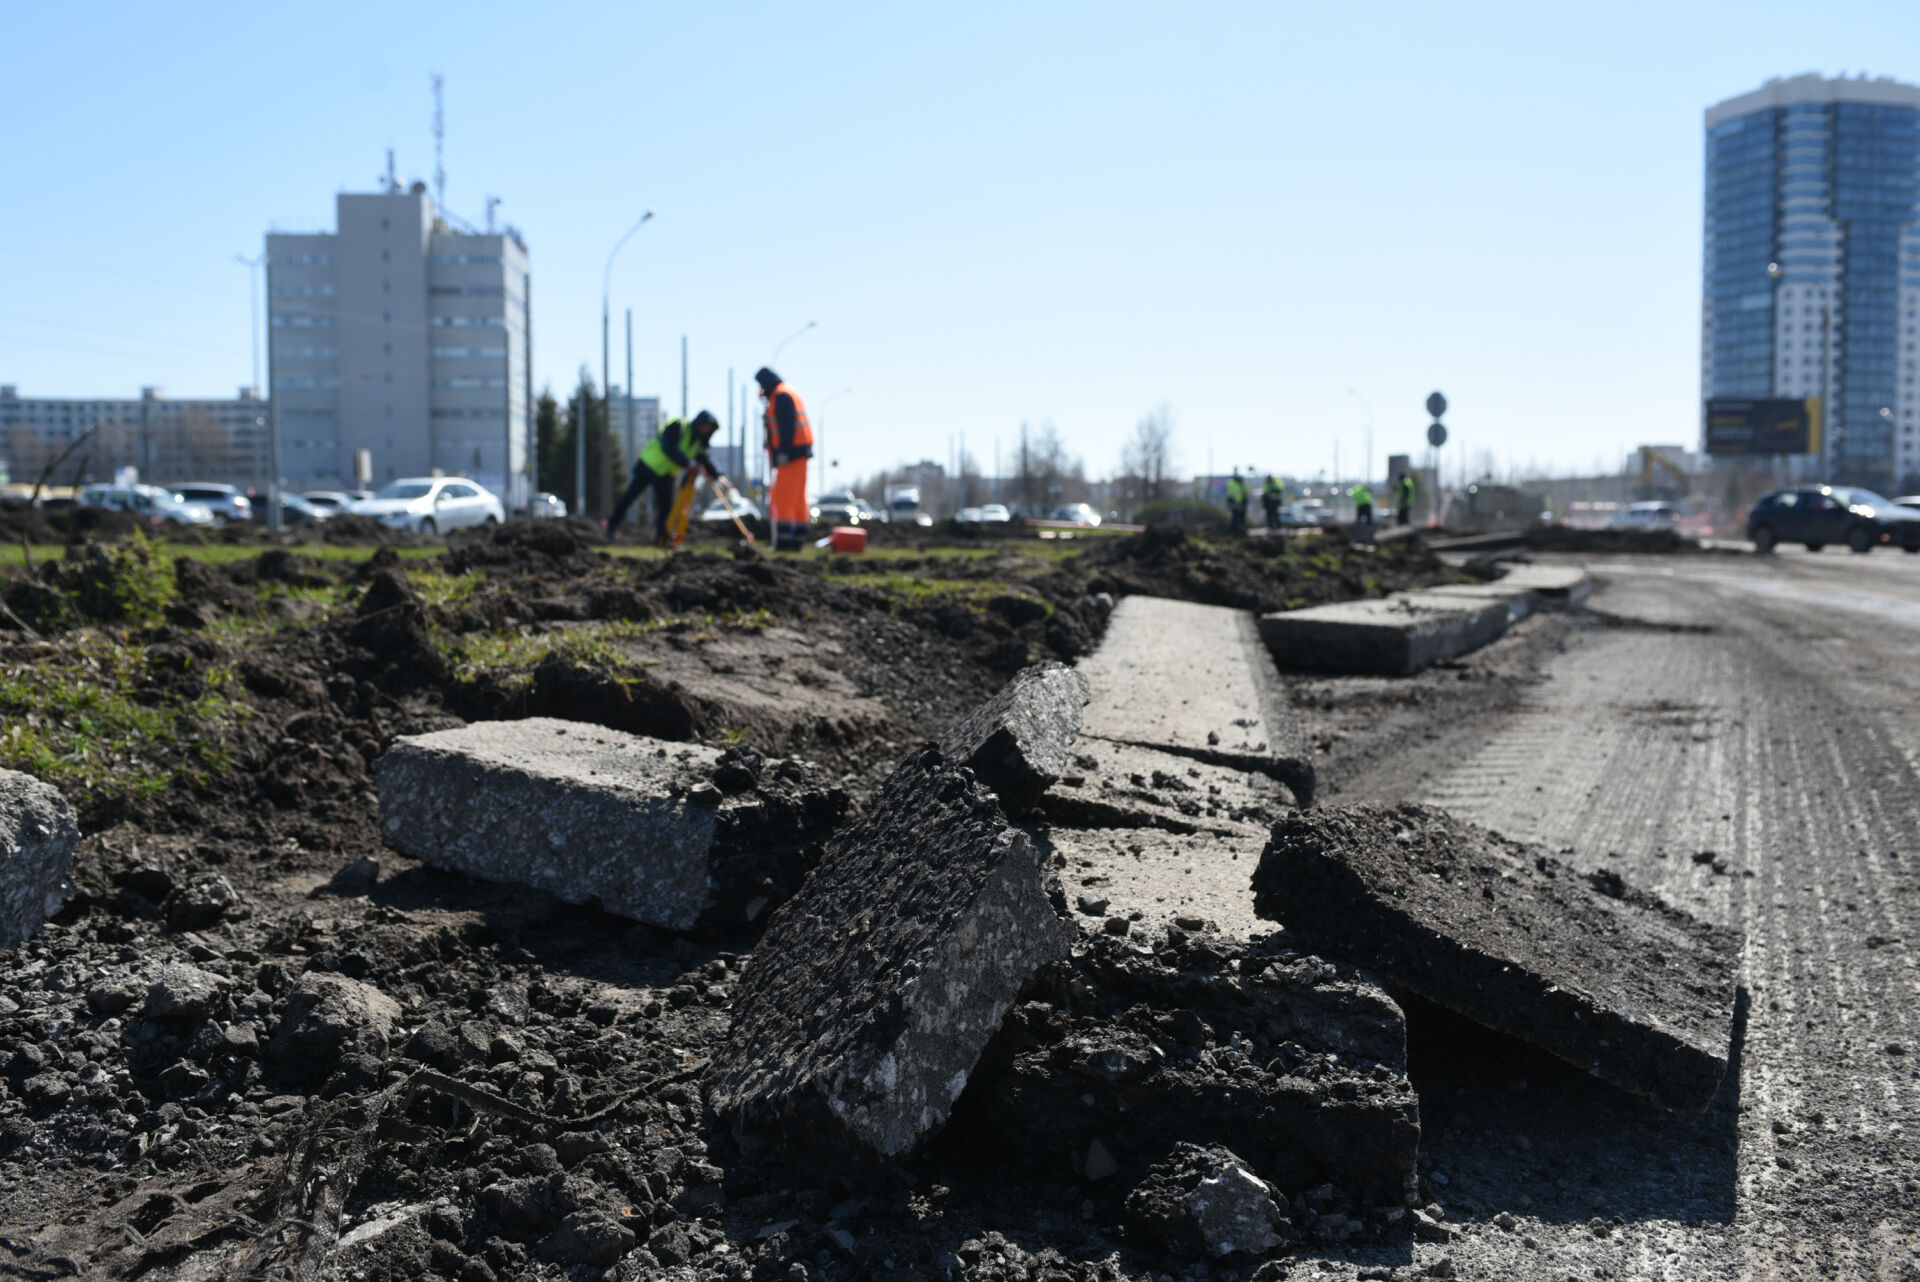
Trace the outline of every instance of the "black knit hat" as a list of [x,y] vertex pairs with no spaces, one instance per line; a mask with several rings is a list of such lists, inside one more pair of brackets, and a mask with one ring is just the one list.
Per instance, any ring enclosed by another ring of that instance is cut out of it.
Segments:
[[771,368],[763,367],[755,373],[755,378],[764,392],[770,395],[782,380]]
[[717,430],[719,424],[717,419],[711,411],[703,409],[692,419],[691,426],[694,431],[710,433]]

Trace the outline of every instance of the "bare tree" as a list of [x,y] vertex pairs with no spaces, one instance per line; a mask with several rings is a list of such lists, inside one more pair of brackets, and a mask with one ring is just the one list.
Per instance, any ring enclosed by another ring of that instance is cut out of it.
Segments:
[[1142,501],[1153,501],[1168,496],[1165,492],[1175,464],[1172,442],[1174,420],[1170,408],[1163,403],[1143,417],[1137,424],[1133,438],[1122,447],[1122,474],[1137,481]]
[[1048,421],[1035,432],[1023,423],[1015,463],[1014,490],[1023,515],[1043,516],[1057,504],[1079,499],[1085,491],[1084,467],[1081,459],[1069,456],[1057,428]]

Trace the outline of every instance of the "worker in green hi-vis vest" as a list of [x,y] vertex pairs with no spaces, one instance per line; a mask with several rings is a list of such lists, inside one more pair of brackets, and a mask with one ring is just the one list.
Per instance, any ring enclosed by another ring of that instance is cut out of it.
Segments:
[[1410,470],[1402,473],[1397,484],[1397,524],[1404,526],[1411,524],[1412,513],[1416,492],[1415,480]]
[[1371,525],[1373,520],[1373,496],[1369,487],[1363,482],[1351,487],[1350,496],[1355,505],[1355,524]]
[[1237,533],[1245,531],[1249,497],[1248,488],[1236,467],[1226,483],[1226,498],[1230,516],[1230,530]]
[[617,502],[607,522],[607,533],[612,535],[643,490],[651,490],[655,512],[656,546],[671,546],[667,520],[674,500],[675,478],[681,470],[699,468],[711,477],[717,474],[706,450],[718,426],[717,417],[704,409],[689,423],[676,418],[668,421],[642,449],[633,466],[630,484]]

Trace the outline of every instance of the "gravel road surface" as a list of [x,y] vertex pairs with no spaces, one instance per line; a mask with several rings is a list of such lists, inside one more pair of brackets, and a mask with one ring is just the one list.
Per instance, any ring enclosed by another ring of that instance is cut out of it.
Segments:
[[1920,821],[1920,664],[1920,557],[1784,553],[1769,557],[1718,555],[1586,562],[1599,584],[1586,616],[1539,618],[1463,664],[1395,687],[1369,679],[1296,681],[1330,800],[1406,797],[1429,801],[1515,837],[1547,843],[1579,868],[1609,867],[1691,910],[1746,931],[1742,986],[1750,1000],[1729,1081],[1704,1119],[1674,1120],[1543,1057],[1429,1011],[1411,1010],[1415,1083],[1423,1098],[1423,1193],[1442,1205],[1462,1236],[1416,1249],[1416,1262],[1449,1256],[1460,1276],[1533,1278],[1904,1277],[1920,1276]]

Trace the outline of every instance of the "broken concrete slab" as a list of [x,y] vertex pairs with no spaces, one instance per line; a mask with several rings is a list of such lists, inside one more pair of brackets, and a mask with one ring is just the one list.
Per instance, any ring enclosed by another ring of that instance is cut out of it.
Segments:
[[1405,1021],[1393,999],[1351,966],[1287,951],[1278,932],[1254,945],[1216,934],[1171,929],[1150,939],[1093,935],[1077,942],[1070,961],[1049,966],[1006,1022],[982,1109],[1011,1151],[1058,1174],[1083,1174],[1095,1142],[1123,1170],[1141,1171],[1177,1142],[1230,1145],[1279,1188],[1295,1193],[1332,1183],[1357,1214],[1412,1204],[1420,1126],[1417,1100],[1406,1078]]
[[904,761],[874,795],[865,818],[835,838],[799,893],[773,916],[736,992],[730,1034],[708,1077],[708,1104],[751,1150],[782,1143],[798,1160],[899,1158],[942,1124],[1008,1009],[1041,965],[1064,954],[1069,930],[1056,914],[1043,873],[1027,835],[1007,826],[994,796],[929,743]]
[[1511,566],[1502,578],[1486,582],[1445,585],[1376,599],[1341,602],[1307,609],[1266,614],[1259,619],[1259,630],[1276,663],[1282,668],[1382,675],[1412,675],[1434,664],[1470,652],[1500,637],[1508,627],[1541,609],[1564,609],[1580,604],[1592,591],[1591,579],[1581,567],[1522,564]]
[[1146,596],[1129,596],[1118,603],[1097,651],[1077,663],[1092,688],[1083,733],[1269,775],[1286,784],[1302,806],[1311,802],[1314,780],[1312,757],[1251,612]]
[[1050,821],[1084,827],[1153,827],[1172,832],[1253,835],[1261,842],[1273,822],[1292,807],[1289,792],[1270,776],[1115,740],[1088,738],[1080,742],[1066,774],[1040,799],[1039,809]]
[[1255,907],[1261,916],[1282,922],[1299,945],[1352,962],[1403,988],[1493,1029],[1533,1043],[1605,1080],[1678,1111],[1705,1110],[1727,1070],[1742,942],[1738,932],[1698,920],[1602,872],[1583,875],[1533,846],[1513,842],[1424,805],[1363,805],[1291,815],[1277,824],[1254,875]]
[[1028,809],[1068,770],[1073,743],[1080,732],[1090,691],[1086,676],[1060,663],[1046,663],[1023,669],[1001,691],[941,737],[939,745],[945,758],[971,768],[978,779],[998,795],[1008,814]]
[[535,718],[487,723],[397,739],[378,765],[382,836],[388,846],[431,865],[501,882],[530,886],[572,903],[598,902],[605,910],[669,929],[755,921],[792,891],[849,805],[845,792],[816,784],[798,762],[766,763],[751,751],[666,742],[577,722]]
[[80,836],[74,811],[60,790],[24,773],[0,769],[0,949],[23,943],[62,906],[72,890],[69,874],[72,854]]
[[1223,836],[1207,833],[1180,834],[1157,828],[1073,828],[1056,823],[1036,841],[1044,853],[1066,859],[1058,872],[1072,902],[1083,898],[1103,905],[1098,914],[1081,913],[1077,919],[1083,932],[1101,930],[1108,915],[1130,920],[1130,934],[1155,938],[1168,926],[1197,920],[1232,937],[1246,939],[1267,929],[1254,913],[1248,878],[1264,846],[1264,837]]
[[1479,601],[1424,592],[1345,602],[1260,616],[1259,628],[1269,650],[1280,667],[1302,670],[1410,676],[1438,662],[1471,651],[1499,637],[1510,623],[1506,598]]

